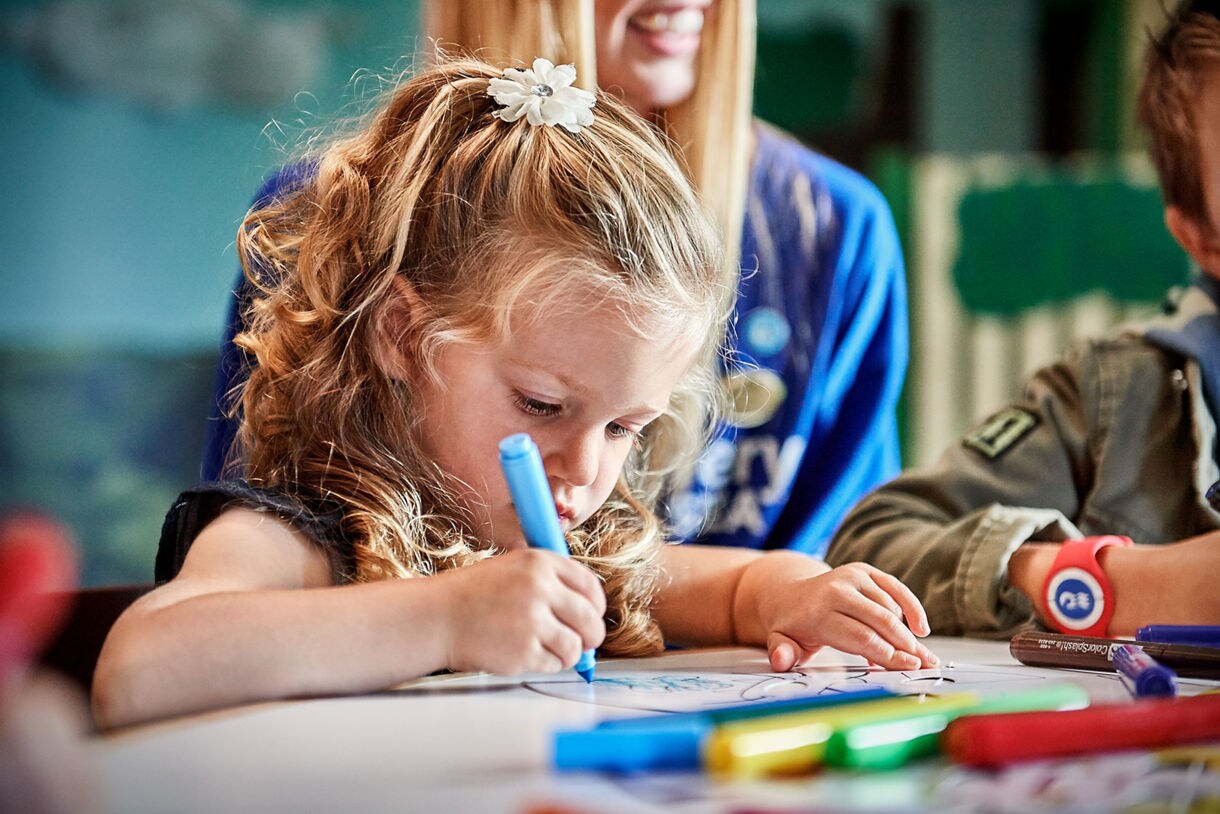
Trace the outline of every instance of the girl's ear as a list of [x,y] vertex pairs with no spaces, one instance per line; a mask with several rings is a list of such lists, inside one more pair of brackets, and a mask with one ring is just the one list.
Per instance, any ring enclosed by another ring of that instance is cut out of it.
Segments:
[[1209,224],[1201,223],[1175,206],[1168,206],[1165,210],[1165,222],[1169,231],[1200,268],[1214,275],[1220,274],[1220,238]]
[[393,380],[409,380],[416,367],[409,358],[409,336],[423,320],[424,304],[414,288],[402,275],[394,275],[391,289],[375,320],[373,356],[386,377]]

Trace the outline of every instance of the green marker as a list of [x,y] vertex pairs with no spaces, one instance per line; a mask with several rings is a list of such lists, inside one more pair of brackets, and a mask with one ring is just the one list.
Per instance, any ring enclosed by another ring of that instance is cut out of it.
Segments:
[[882,720],[843,726],[835,729],[826,742],[823,759],[828,766],[865,770],[885,770],[899,767],[912,760],[939,753],[939,736],[953,719],[967,715],[1043,710],[1076,709],[1088,706],[1088,693],[1076,684],[1060,683],[1031,690],[984,698],[972,705],[958,708],[932,709],[895,720]]
[[904,696],[845,705],[826,709],[813,709],[759,718],[730,721],[716,726],[703,743],[703,764],[708,771],[741,779],[813,771],[823,760],[827,741],[837,729],[865,722],[903,721],[926,713],[976,708],[983,700],[979,694],[971,692],[953,692],[935,697]]

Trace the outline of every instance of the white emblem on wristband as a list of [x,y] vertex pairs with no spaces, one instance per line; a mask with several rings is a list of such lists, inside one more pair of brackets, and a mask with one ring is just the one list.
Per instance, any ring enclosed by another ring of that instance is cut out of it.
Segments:
[[1067,567],[1055,574],[1047,587],[1047,603],[1049,611],[1058,625],[1066,629],[1076,631],[1088,629],[1097,623],[1105,610],[1105,601],[1101,586],[1093,575],[1081,568]]

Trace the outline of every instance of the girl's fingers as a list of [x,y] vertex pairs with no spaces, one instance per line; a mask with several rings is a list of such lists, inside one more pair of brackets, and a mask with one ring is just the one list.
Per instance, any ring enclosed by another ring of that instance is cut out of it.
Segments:
[[[605,637],[605,626],[603,616],[605,608],[605,596],[599,580],[588,568],[576,562],[544,552],[546,566],[553,567],[554,580],[549,577],[544,582],[545,592],[540,598],[549,610],[549,616],[555,626],[571,633],[580,647],[576,648],[577,658],[581,650],[595,648]],[[545,642],[550,633],[539,631]]]
[[771,669],[777,672],[787,672],[795,668],[798,658],[799,648],[793,640],[781,633],[773,632],[768,635],[767,646]]
[[[862,586],[861,592],[867,599],[875,603],[881,614],[880,616],[870,614],[866,608],[857,613],[848,612],[860,621],[884,632],[885,637],[890,643],[898,648],[912,653],[928,664],[936,664],[939,660],[914,635],[927,635],[928,630],[908,630],[908,626],[913,623],[909,617],[905,625],[902,621],[904,614],[902,609],[894,599],[875,584]],[[913,624],[918,625],[921,620],[916,619]]]
[[560,627],[573,632],[581,646],[579,650],[596,648],[605,637],[605,626],[602,611],[584,594],[565,588],[551,601],[552,612]]
[[774,630],[768,635],[767,644],[770,666],[775,672],[789,672],[804,663],[822,649],[821,646],[804,647],[789,637]]
[[584,649],[582,638],[577,632],[570,628],[562,625],[557,625],[551,633],[540,642],[546,653],[559,663],[552,669],[541,671],[550,672],[555,672],[575,665]]
[[[868,629],[878,641],[882,642],[892,651],[901,651],[913,655],[918,645],[918,641],[902,622],[900,618],[879,605],[865,601],[850,607],[842,609],[842,614],[853,623]],[[887,653],[887,657],[893,654]]]
[[930,629],[924,609],[915,594],[902,582],[891,574],[869,566],[869,573],[873,580],[901,609],[901,614],[906,620],[907,624],[916,635],[925,636],[930,634]]
[[[864,586],[860,588],[860,600],[840,609],[841,614],[866,630],[890,649],[877,648],[877,644],[868,641],[866,645],[883,654],[885,660],[876,662],[886,667],[893,662],[893,652],[902,652],[910,655],[918,664],[906,664],[898,669],[911,669],[922,664],[935,665],[939,660],[922,645],[903,621],[901,613],[895,609],[895,601],[890,594],[883,593],[878,585],[871,588]],[[862,631],[850,625],[858,636]],[[861,655],[868,655],[860,650]]]
[[898,619],[903,617],[903,610],[899,603],[878,584],[871,579],[866,577],[865,583],[860,586],[859,591],[869,600],[873,602]]
[[562,583],[573,591],[585,597],[592,605],[599,616],[605,613],[605,593],[601,582],[591,569],[573,560],[562,560],[557,572],[558,577]]
[[909,628],[914,635],[924,636],[930,633],[925,612],[917,598],[901,581],[889,574],[865,563],[857,563],[845,567],[857,569],[861,581],[858,585],[858,591],[866,598],[898,620],[905,620],[907,625],[899,627]]
[[872,663],[887,669],[917,669],[922,666],[923,660],[908,649],[897,647],[880,633],[877,628],[861,620],[848,616],[843,616],[841,632],[844,644],[838,644],[834,641],[830,642],[831,646],[858,654]]
[[920,657],[924,665],[931,667],[935,667],[940,666],[941,662],[940,658],[920,641],[917,645],[917,650],[916,655]]

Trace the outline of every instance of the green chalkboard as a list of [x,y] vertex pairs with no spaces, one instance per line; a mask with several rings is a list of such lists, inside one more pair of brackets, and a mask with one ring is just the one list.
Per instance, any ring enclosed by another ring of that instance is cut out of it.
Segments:
[[1038,305],[1062,302],[1093,291],[1104,291],[1123,302],[1148,302],[1160,299],[1168,288],[1189,278],[1189,260],[1164,227],[1162,202],[1156,187],[1137,186],[1119,177],[1083,180],[1064,171],[1000,187],[967,191],[957,210],[962,243],[951,274],[965,308],[975,313],[1009,317]]

